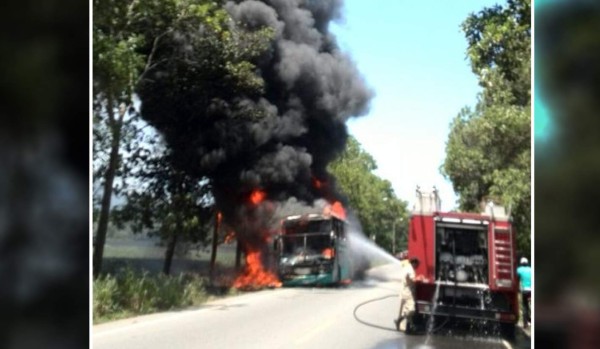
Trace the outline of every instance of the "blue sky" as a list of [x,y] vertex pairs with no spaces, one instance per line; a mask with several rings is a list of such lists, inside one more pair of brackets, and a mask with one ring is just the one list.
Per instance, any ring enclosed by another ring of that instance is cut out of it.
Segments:
[[376,172],[380,177],[390,180],[397,195],[412,207],[416,185],[429,189],[433,184],[440,190],[443,210],[454,209],[457,198],[450,182],[446,181],[440,173],[439,168],[445,157],[445,145],[451,120],[456,116],[462,107],[475,104],[479,89],[475,75],[471,71],[466,56],[466,40],[459,26],[469,14],[500,2],[488,0],[469,1],[345,0],[344,20],[331,27],[342,49],[350,54],[369,85],[376,92],[368,115],[349,121],[349,131],[376,160],[379,168]]

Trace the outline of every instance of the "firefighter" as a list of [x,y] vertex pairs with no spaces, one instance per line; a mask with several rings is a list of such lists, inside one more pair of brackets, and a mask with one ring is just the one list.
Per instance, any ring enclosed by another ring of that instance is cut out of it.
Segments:
[[520,281],[520,288],[522,305],[523,317],[523,327],[526,328],[530,325],[530,308],[531,286],[531,269],[527,258],[522,257],[520,261],[520,265],[516,271]]
[[415,281],[420,279],[420,277],[415,276],[415,271],[419,265],[419,261],[416,257],[409,260],[404,259],[401,263],[401,276],[402,288],[400,294],[400,303],[399,316],[394,321],[397,330],[405,332],[408,323],[411,319],[415,309]]

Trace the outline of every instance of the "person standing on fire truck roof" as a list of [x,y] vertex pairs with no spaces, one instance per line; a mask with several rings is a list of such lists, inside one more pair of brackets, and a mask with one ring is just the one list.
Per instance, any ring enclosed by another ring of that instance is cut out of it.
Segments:
[[407,324],[410,321],[415,309],[415,281],[422,279],[418,276],[415,276],[415,271],[419,265],[419,261],[416,257],[409,260],[404,259],[401,263],[401,275],[402,289],[400,293],[400,303],[399,316],[394,322],[398,331],[406,331]]
[[520,261],[520,265],[516,271],[520,281],[520,288],[522,304],[523,312],[523,327],[526,328],[530,325],[530,307],[529,303],[531,295],[531,269],[528,262],[527,258],[523,257]]

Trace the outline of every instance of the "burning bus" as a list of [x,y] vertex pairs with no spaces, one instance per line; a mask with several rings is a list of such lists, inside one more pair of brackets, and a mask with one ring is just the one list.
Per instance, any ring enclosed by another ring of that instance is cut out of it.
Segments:
[[347,235],[347,223],[343,216],[330,212],[325,213],[297,215],[289,216],[283,219],[280,232],[274,241],[274,247],[277,260],[279,277],[284,286],[317,285],[325,285],[348,284],[351,279],[351,264]]
[[509,335],[514,334],[514,327],[518,319],[518,283],[515,275],[516,259],[515,235],[509,216],[502,207],[488,204],[484,213],[480,214],[470,213],[440,212],[440,201],[436,190],[426,193],[417,189],[417,202],[411,216],[408,240],[408,250],[409,258],[417,257],[421,262],[415,273],[423,277],[423,281],[416,282],[416,310],[413,325],[417,331],[421,330],[429,316],[486,320],[499,323],[502,331]]

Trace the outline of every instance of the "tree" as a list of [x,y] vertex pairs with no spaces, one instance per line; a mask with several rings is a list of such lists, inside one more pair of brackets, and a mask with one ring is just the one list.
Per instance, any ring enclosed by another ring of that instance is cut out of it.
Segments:
[[483,89],[481,104],[486,105],[503,104],[523,106],[530,105],[531,93],[531,55],[530,51],[531,45],[531,7],[530,0],[508,0],[505,7],[498,5],[484,9],[476,14],[471,14],[462,24],[462,29],[465,34],[468,44],[467,53],[473,73],[478,76],[480,85]]
[[[93,273],[96,278],[101,269],[104,246],[108,227],[111,200],[113,192],[113,185],[119,166],[119,153],[126,114],[132,109],[133,91],[137,76],[143,65],[143,57],[136,51],[141,42],[141,37],[128,29],[131,23],[135,1],[96,0],[94,4],[94,26],[93,33],[94,45],[93,58],[94,80],[93,87],[94,105],[94,152],[95,174],[102,176],[102,196],[97,229],[93,253]],[[108,149],[107,158],[103,159],[101,150]]]
[[177,243],[183,242],[204,243],[210,230],[209,224],[213,209],[213,201],[208,183],[199,181],[172,167],[169,158],[169,152],[155,148],[136,156],[137,165],[131,176],[137,184],[126,192],[127,202],[122,208],[115,212],[118,222],[122,223],[126,222],[130,224],[134,233],[140,233],[145,231],[150,235],[158,236],[167,245],[162,273],[169,274],[171,269],[172,261]]
[[531,209],[530,178],[531,137],[530,132],[530,2],[526,0],[509,0],[505,7],[495,6],[470,15],[462,26],[469,45],[467,50],[473,72],[477,75],[483,90],[474,109],[464,108],[452,122],[446,146],[446,158],[441,168],[442,174],[452,182],[454,189],[459,195],[459,209],[477,212],[488,199],[512,209],[519,249],[529,256],[530,244],[530,213]]
[[362,226],[365,235],[374,239],[381,246],[389,251],[397,251],[402,245],[402,237],[395,238],[393,234],[405,231],[408,218],[406,207],[407,203],[397,198],[389,181],[380,178],[372,172],[377,168],[376,163],[372,156],[365,151],[354,137],[350,136],[344,152],[337,160],[330,164],[329,169],[336,179],[341,190],[348,198],[349,205],[357,214]]
[[[171,149],[179,149],[171,159],[181,168],[186,168],[198,178],[206,177],[207,173],[200,164],[206,162],[215,162],[222,154],[212,154],[211,160],[199,159],[190,163],[190,159],[195,159],[208,147],[220,143],[219,134],[232,134],[226,141],[236,145],[242,141],[232,130],[248,127],[239,122],[232,126],[231,121],[255,120],[261,118],[265,112],[262,108],[241,102],[241,96],[258,96],[264,92],[264,80],[256,73],[257,67],[251,62],[268,49],[273,32],[270,28],[247,30],[237,26],[221,7],[203,7],[197,9],[206,19],[198,23],[187,20],[162,35],[155,43],[148,61],[151,67],[141,78],[136,90],[142,101],[142,113],[145,120],[160,131]],[[239,144],[239,149],[249,149],[248,144]],[[206,139],[208,144],[196,146]]]
[[[185,77],[210,94],[214,88],[223,93],[236,94],[239,89],[260,87],[261,81],[255,79],[254,68],[246,59],[255,48],[254,43],[261,41],[267,31],[256,31],[244,36],[244,31],[238,30],[220,2],[204,0],[188,0],[140,1],[94,0],[94,51],[93,55],[94,73],[94,146],[95,182],[97,188],[102,183],[102,196],[95,242],[93,262],[95,277],[100,271],[110,212],[111,197],[115,188],[115,179],[121,170],[121,176],[126,176],[123,166],[121,146],[132,148],[130,143],[124,138],[131,125],[134,135],[137,131],[134,126],[137,112],[134,108],[134,90],[144,89],[157,71],[165,67],[177,69],[183,65],[191,66],[194,73]],[[176,85],[165,85],[168,93],[179,93],[178,87],[181,81],[174,81]],[[233,82],[219,88],[221,82]],[[127,122],[128,112],[132,118],[131,122]],[[108,148],[107,155],[101,152]]]

